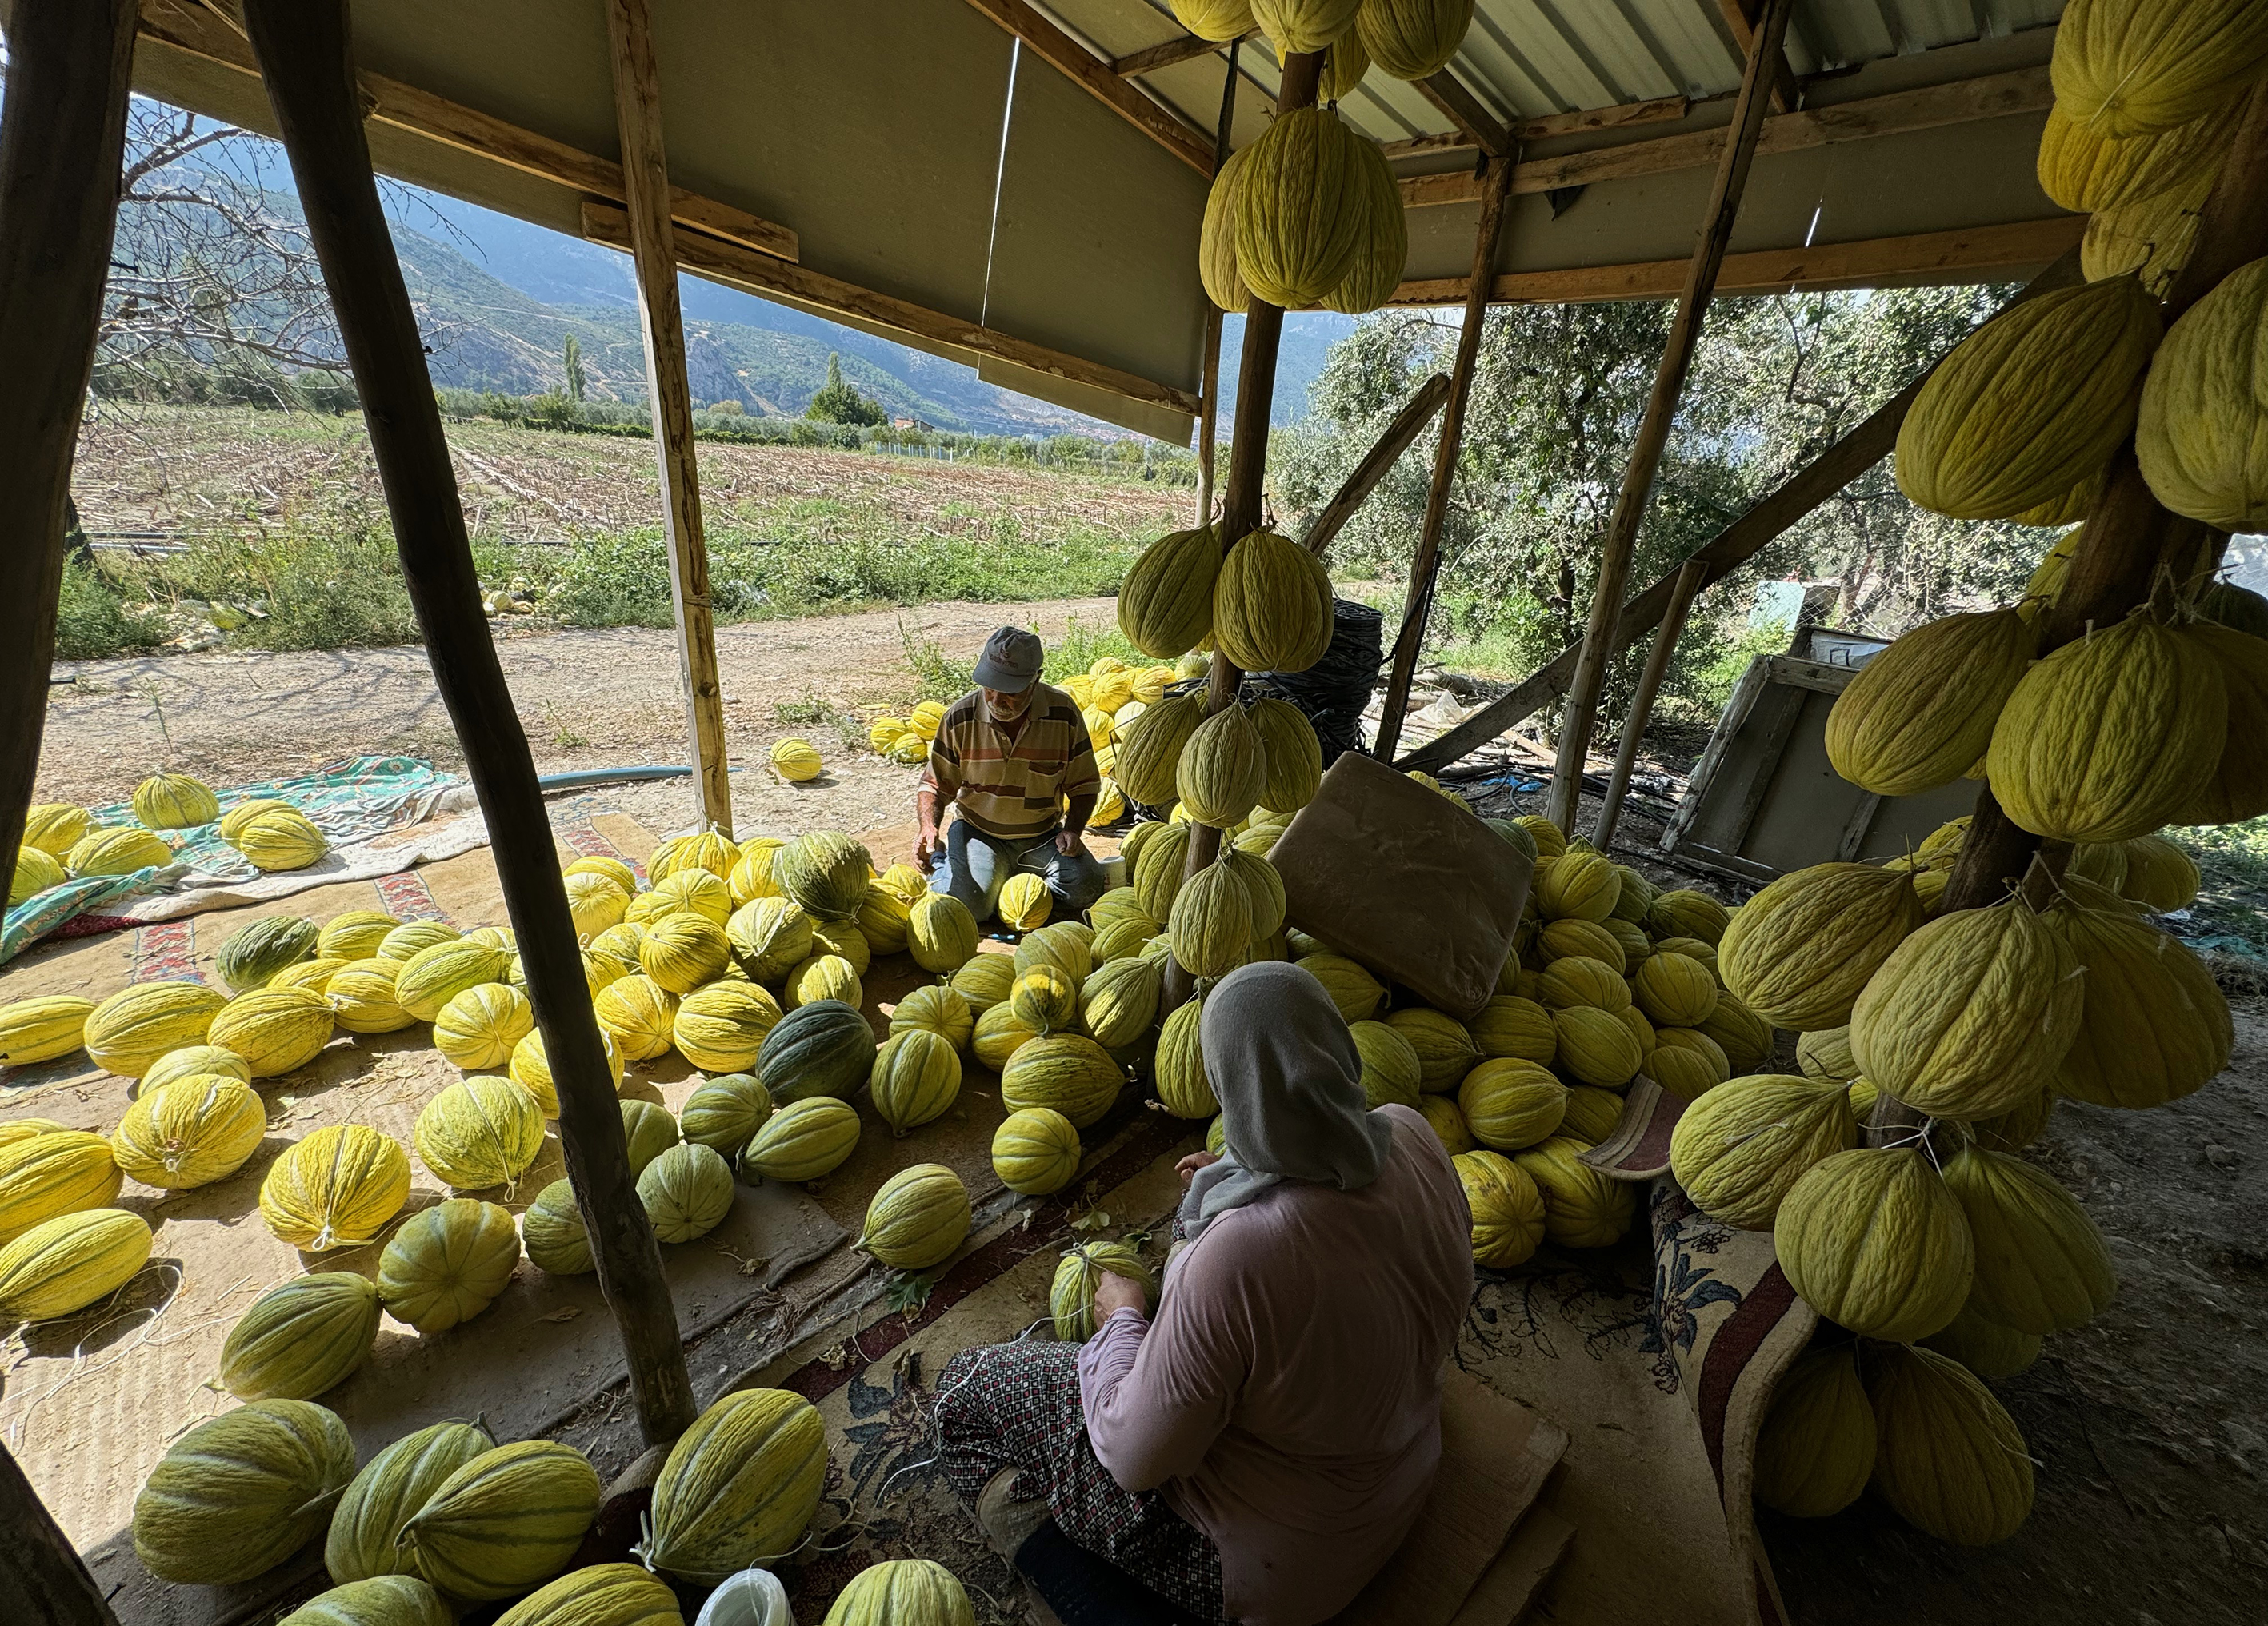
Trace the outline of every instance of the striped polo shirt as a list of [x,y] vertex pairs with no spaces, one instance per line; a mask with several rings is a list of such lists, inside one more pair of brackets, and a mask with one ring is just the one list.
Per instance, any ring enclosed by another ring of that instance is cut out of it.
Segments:
[[980,688],[961,696],[947,710],[932,746],[924,782],[945,803],[955,804],[978,831],[1005,840],[1037,837],[1054,830],[1060,822],[1063,799],[1097,794],[1101,784],[1089,736],[1079,705],[1066,692],[1040,681],[1012,738],[990,717]]

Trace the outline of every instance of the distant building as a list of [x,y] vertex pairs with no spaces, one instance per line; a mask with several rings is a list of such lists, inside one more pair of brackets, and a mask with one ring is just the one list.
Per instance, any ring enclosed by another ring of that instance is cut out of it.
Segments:
[[889,422],[894,429],[924,432],[934,432],[935,426],[917,417],[893,416]]

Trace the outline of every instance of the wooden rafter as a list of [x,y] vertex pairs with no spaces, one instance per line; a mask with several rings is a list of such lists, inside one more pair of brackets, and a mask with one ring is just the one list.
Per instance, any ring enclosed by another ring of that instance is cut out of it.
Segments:
[[[1756,142],[1756,156],[1763,157],[2046,110],[2053,99],[2047,68],[2036,67],[1769,117]],[[1513,173],[1512,188],[1515,195],[1539,194],[1568,187],[1712,166],[1724,153],[1727,128],[1668,136],[1521,163]],[[1476,201],[1479,183],[1467,172],[1408,178],[1399,182],[1406,208]]]
[[[1511,127],[1511,138],[1520,143],[1683,119],[1693,106],[1689,98],[1677,96],[1582,111],[1544,115],[1521,121]],[[1462,129],[1381,143],[1381,151],[1389,160],[1430,153],[1474,150],[1478,143]]]
[[[1733,38],[1736,51],[1744,61],[1751,50],[1756,25],[1764,0],[1717,0],[1719,10]],[[1800,106],[1801,92],[1784,48],[1774,54],[1770,90],[1772,111],[1784,114]]]
[[[1190,393],[1072,356],[792,264],[754,254],[738,246],[688,234],[676,239],[680,267],[756,291],[780,295],[836,313],[1006,362],[1196,417],[1200,413],[1201,401]],[[630,241],[625,211],[613,205],[587,202],[583,208],[583,235],[591,240],[627,250]]]
[[[620,203],[627,197],[622,166],[384,75],[363,73],[357,80],[368,117],[379,122],[484,158],[512,169]],[[248,44],[217,14],[192,0],[143,0],[140,30],[143,39],[254,77],[257,71]],[[670,211],[675,223],[792,261],[799,256],[798,233],[784,225],[681,188],[671,189]]]
[[[1891,279],[1942,276],[1947,272],[2008,270],[2046,263],[2078,243],[2086,228],[2087,217],[2067,216],[2036,221],[1852,242],[1748,252],[1726,256],[1715,287],[1720,294],[1874,285]],[[1676,260],[1498,274],[1489,294],[1491,304],[1560,304],[1674,297],[1682,286],[1689,261]],[[1469,296],[1469,278],[1414,279],[1399,285],[1388,304],[1407,306],[1437,306],[1459,303]]]
[[1256,26],[1236,36],[1234,40],[1214,41],[1191,33],[1117,58],[1109,64],[1110,71],[1121,77],[1133,77],[1224,50],[1229,44],[1255,36],[1259,31]]
[[1513,149],[1513,141],[1504,121],[1497,117],[1484,104],[1446,68],[1425,79],[1415,82],[1412,86],[1449,120],[1468,140],[1492,157],[1506,156]]
[[1214,168],[1210,136],[1197,130],[1115,72],[1114,66],[1021,0],[967,0],[968,4],[1112,110],[1200,173],[1211,177]]

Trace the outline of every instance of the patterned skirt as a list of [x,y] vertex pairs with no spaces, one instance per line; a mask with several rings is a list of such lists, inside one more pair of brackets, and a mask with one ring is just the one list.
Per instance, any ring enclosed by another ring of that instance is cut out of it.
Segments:
[[1018,1499],[1045,1501],[1063,1534],[1203,1622],[1224,1618],[1220,1556],[1211,1539],[1177,1515],[1158,1492],[1130,1493],[1119,1486],[1095,1456],[1086,1430],[1077,1365],[1078,1346],[1036,1341],[965,1350],[953,1358],[939,1379],[935,1405],[941,1467],[955,1494],[973,1507],[988,1482],[1005,1468],[1022,1470],[1012,1491]]

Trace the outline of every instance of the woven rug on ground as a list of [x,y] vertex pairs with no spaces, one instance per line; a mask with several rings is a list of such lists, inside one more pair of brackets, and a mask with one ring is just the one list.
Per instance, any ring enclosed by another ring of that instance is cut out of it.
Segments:
[[[404,757],[358,757],[340,761],[309,775],[229,787],[217,793],[222,813],[254,799],[276,799],[297,806],[324,834],[331,850],[304,870],[263,874],[220,837],[217,822],[167,833],[176,861],[123,876],[80,878],[33,895],[8,909],[0,935],[0,964],[52,933],[85,934],[286,896],[320,886],[390,873],[486,844],[485,823],[476,815],[434,825],[409,840],[395,833],[429,821],[464,782],[423,761]],[[115,804],[90,810],[103,826],[134,823],[130,805]]]

